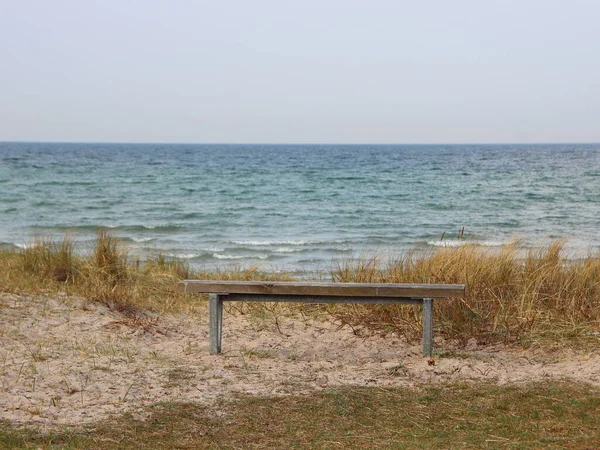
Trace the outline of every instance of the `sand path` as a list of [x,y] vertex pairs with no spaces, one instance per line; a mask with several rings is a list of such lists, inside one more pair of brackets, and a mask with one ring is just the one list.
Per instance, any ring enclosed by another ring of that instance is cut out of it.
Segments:
[[383,335],[364,330],[357,334],[350,327],[341,327],[329,318],[286,314],[259,316],[226,310],[224,319],[223,354],[211,356],[208,351],[207,316],[167,315],[129,319],[103,306],[70,298],[0,294],[0,418],[16,423],[63,424],[81,424],[126,411],[141,415],[143,407],[159,401],[191,401],[210,405],[217,399],[240,393],[263,395],[283,395],[342,385],[395,386],[411,386],[434,382],[489,380],[498,384],[524,382],[547,378],[564,378],[588,382],[600,387],[600,349],[590,353],[575,353],[568,350],[552,353],[492,346],[478,347],[474,341],[465,348],[454,348],[443,342],[447,356],[434,358],[434,364],[421,356],[420,347],[392,334]]

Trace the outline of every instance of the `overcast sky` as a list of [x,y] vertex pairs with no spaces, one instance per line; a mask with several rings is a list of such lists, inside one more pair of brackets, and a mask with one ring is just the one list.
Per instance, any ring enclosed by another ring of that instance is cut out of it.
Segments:
[[323,0],[276,1],[38,0],[0,0],[0,141],[58,141],[236,143],[485,143],[508,142],[600,142],[600,3],[596,0],[443,1]]

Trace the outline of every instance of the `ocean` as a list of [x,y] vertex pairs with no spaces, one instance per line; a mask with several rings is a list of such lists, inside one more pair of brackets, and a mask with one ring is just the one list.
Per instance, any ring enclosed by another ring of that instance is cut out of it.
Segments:
[[192,267],[208,269],[230,265],[297,272],[325,272],[340,261],[376,254],[393,256],[409,250],[419,251],[471,242],[494,249],[517,238],[524,247],[538,248],[557,238],[567,238],[566,250],[572,258],[600,249],[600,144],[512,145],[279,145],[0,143],[0,247],[7,248],[25,247],[37,237],[61,238],[67,233],[84,248],[92,243],[98,230],[105,228],[125,243],[131,256],[150,257],[158,254],[187,261]]

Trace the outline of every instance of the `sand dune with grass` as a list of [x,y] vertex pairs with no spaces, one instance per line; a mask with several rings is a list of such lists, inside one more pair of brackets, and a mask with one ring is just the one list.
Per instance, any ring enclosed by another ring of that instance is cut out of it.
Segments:
[[226,304],[222,355],[208,354],[207,297],[177,293],[176,286],[181,279],[226,279],[249,280],[286,279],[287,275],[252,268],[205,271],[194,270],[179,261],[152,254],[145,261],[131,260],[117,239],[101,231],[93,248],[86,252],[78,251],[67,236],[62,241],[40,240],[19,251],[0,251],[0,421],[45,425],[90,423],[125,412],[143,415],[149,406],[162,402],[195,402],[209,406],[242,394],[281,396],[308,393],[341,386],[415,387],[456,382],[506,384],[565,379],[600,386],[600,255],[574,260],[562,256],[563,243],[558,240],[543,250],[527,251],[508,245],[495,252],[472,245],[438,249],[428,254],[409,254],[392,262],[376,256],[340,263],[329,276],[334,282],[459,283],[468,285],[465,299],[435,301],[436,354],[431,360],[421,356],[421,312],[417,306]]
[[412,387],[434,383],[461,382],[523,383],[539,380],[569,379],[600,386],[600,352],[596,346],[575,350],[564,347],[523,347],[481,343],[474,339],[461,344],[437,338],[437,355],[433,359],[422,358],[419,341],[408,341],[397,333],[345,325],[320,308],[302,313],[277,304],[269,308],[227,308],[224,320],[224,354],[211,356],[208,350],[207,317],[200,308],[197,315],[140,312],[136,315],[127,314],[81,298],[56,295],[31,295],[1,294],[0,302],[0,419],[15,423],[31,423],[46,426],[95,422],[123,412],[144,415],[148,406],[161,402],[196,402],[209,406],[239,394],[276,396],[306,393],[341,386]]

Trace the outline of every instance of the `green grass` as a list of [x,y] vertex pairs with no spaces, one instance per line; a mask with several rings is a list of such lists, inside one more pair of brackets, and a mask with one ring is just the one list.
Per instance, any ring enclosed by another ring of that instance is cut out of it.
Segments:
[[525,385],[507,386],[457,384],[430,386],[414,389],[394,389],[347,387],[308,395],[273,398],[244,396],[225,400],[218,406],[219,415],[200,405],[175,403],[156,404],[148,409],[149,417],[142,421],[127,415],[77,430],[65,428],[55,430],[47,434],[28,428],[20,428],[0,423],[0,448],[105,448],[109,449],[160,448],[411,448],[497,448],[516,449],[545,448],[594,449],[600,444],[600,390],[587,385],[563,382],[545,382]]

